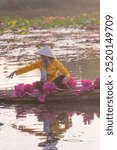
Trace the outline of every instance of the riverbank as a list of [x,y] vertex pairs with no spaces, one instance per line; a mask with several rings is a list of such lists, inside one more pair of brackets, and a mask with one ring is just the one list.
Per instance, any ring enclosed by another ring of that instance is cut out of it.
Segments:
[[98,29],[99,31],[99,26],[100,22],[99,18],[99,14],[95,13],[91,13],[85,14],[87,13],[82,13],[81,15],[72,17],[66,17],[62,16],[56,17],[52,16],[46,17],[29,18],[23,18],[18,16],[16,17],[10,17],[8,16],[0,17],[0,34],[2,34],[9,30],[16,33],[16,32],[22,34],[27,34],[30,28],[35,29],[33,30],[40,28],[51,28],[68,27],[73,27],[84,28],[89,30],[93,30]]

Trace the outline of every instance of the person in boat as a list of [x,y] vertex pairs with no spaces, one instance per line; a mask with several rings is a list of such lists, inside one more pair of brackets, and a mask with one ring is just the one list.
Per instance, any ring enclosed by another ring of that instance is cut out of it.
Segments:
[[[46,46],[36,52],[38,59],[37,61],[28,66],[26,66],[17,70],[14,71],[8,76],[7,77],[12,79],[15,74],[18,75],[22,74],[27,72],[38,68],[39,70],[40,68],[41,73],[41,77],[40,81],[37,81],[36,84],[36,88],[40,90],[42,90],[42,85],[43,87],[44,82],[48,81],[53,82],[57,85],[58,88],[62,88],[62,89],[66,88],[66,84],[70,78],[70,74],[66,67],[58,60],[57,60],[55,56],[48,46]],[[58,76],[59,75],[57,74],[60,72],[63,74]]]

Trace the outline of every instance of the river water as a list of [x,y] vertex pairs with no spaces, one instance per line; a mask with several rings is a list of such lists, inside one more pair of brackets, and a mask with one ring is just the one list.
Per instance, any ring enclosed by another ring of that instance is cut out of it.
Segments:
[[91,31],[81,30],[77,28],[59,28],[57,29],[45,29],[31,30],[30,28],[30,33],[26,35],[22,35],[14,34],[11,32],[4,34],[0,36],[0,75],[1,73],[0,80],[0,88],[10,88],[19,83],[31,83],[35,81],[40,79],[40,74],[39,70],[35,70],[24,74],[19,76],[15,76],[13,80],[9,80],[5,77],[8,75],[13,71],[17,69],[30,64],[36,60],[35,52],[40,48],[45,45],[49,45],[52,50],[57,57],[68,69],[73,77],[77,80],[85,79],[89,79],[94,80],[97,75],[98,77],[99,73],[99,31]]
[[[19,150],[23,149],[34,150],[78,150],[84,150],[88,149],[93,150],[99,150],[99,118],[100,114],[99,109],[99,104],[64,104],[42,104],[38,106],[36,105],[9,105],[2,103],[0,105],[0,150]],[[34,53],[41,47],[48,44],[58,59],[67,67],[71,74],[77,81],[80,85],[80,79],[88,79],[95,80],[96,76],[98,76],[100,72],[99,59],[99,30],[92,31],[75,28],[59,28],[57,29],[39,29],[35,30],[31,29],[28,35],[19,35],[16,33],[8,32],[0,36],[0,89],[6,89],[13,88],[15,84],[22,83],[31,83],[36,81],[40,79],[40,74],[39,70],[34,70],[30,72],[26,73],[22,75],[16,76],[11,80],[6,78],[11,72],[19,68],[30,64],[37,59]]]
[[42,104],[38,106],[30,105],[8,105],[2,104],[4,105],[0,105],[0,144],[1,150],[9,150],[9,148],[12,150],[19,150],[23,149],[34,150],[74,150],[72,149],[79,150],[87,150],[85,149],[92,150],[99,150],[99,106],[89,105],[75,105],[70,106],[65,104],[55,105],[56,104],[46,105]]

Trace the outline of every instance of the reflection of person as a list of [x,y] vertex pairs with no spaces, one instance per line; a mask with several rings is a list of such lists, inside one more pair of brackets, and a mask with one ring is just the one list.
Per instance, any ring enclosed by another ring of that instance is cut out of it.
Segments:
[[[65,88],[65,85],[63,84],[66,84],[70,78],[70,74],[67,69],[63,66],[63,64],[58,61],[52,52],[49,48],[50,47],[46,46],[45,47],[37,51],[37,56],[40,55],[40,56],[39,60],[32,64],[28,66],[26,66],[17,70],[12,72],[9,76],[6,77],[11,78],[13,78],[14,74],[19,75],[35,69],[40,69],[41,73],[41,79],[38,83],[37,81],[36,87],[40,89],[42,89],[42,84],[43,86],[44,81],[52,81],[56,83],[54,84],[56,84],[58,88]],[[58,73],[59,71],[62,72],[63,75],[58,76]]]
[[[44,104],[40,104],[42,105],[39,105],[39,110],[40,110],[38,115],[38,119],[39,121],[43,121],[44,125],[43,129],[44,129],[45,134],[46,132],[46,142],[39,143],[39,146],[44,146],[49,143],[57,142],[57,141],[62,133],[64,132],[72,126],[71,118],[70,120],[69,120],[66,113],[56,114],[52,112],[50,112],[46,109]],[[63,125],[65,126],[61,128],[61,125]]]
[[87,124],[91,124],[91,122],[94,118],[94,113],[84,113],[83,116],[83,121],[85,125]]

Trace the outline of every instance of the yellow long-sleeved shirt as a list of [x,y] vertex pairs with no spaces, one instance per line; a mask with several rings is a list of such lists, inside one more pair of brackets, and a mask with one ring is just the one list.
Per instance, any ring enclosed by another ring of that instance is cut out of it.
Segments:
[[[47,68],[47,81],[53,81],[57,76],[59,71],[63,73],[67,78],[68,76],[68,79],[70,79],[70,75],[68,71],[63,65],[64,64],[60,63],[57,59],[55,59],[52,61],[53,62],[49,64]],[[30,65],[19,69],[15,71],[16,75],[19,75],[35,69],[40,69],[41,72],[43,66],[43,62],[40,60],[39,60],[34,63]]]

